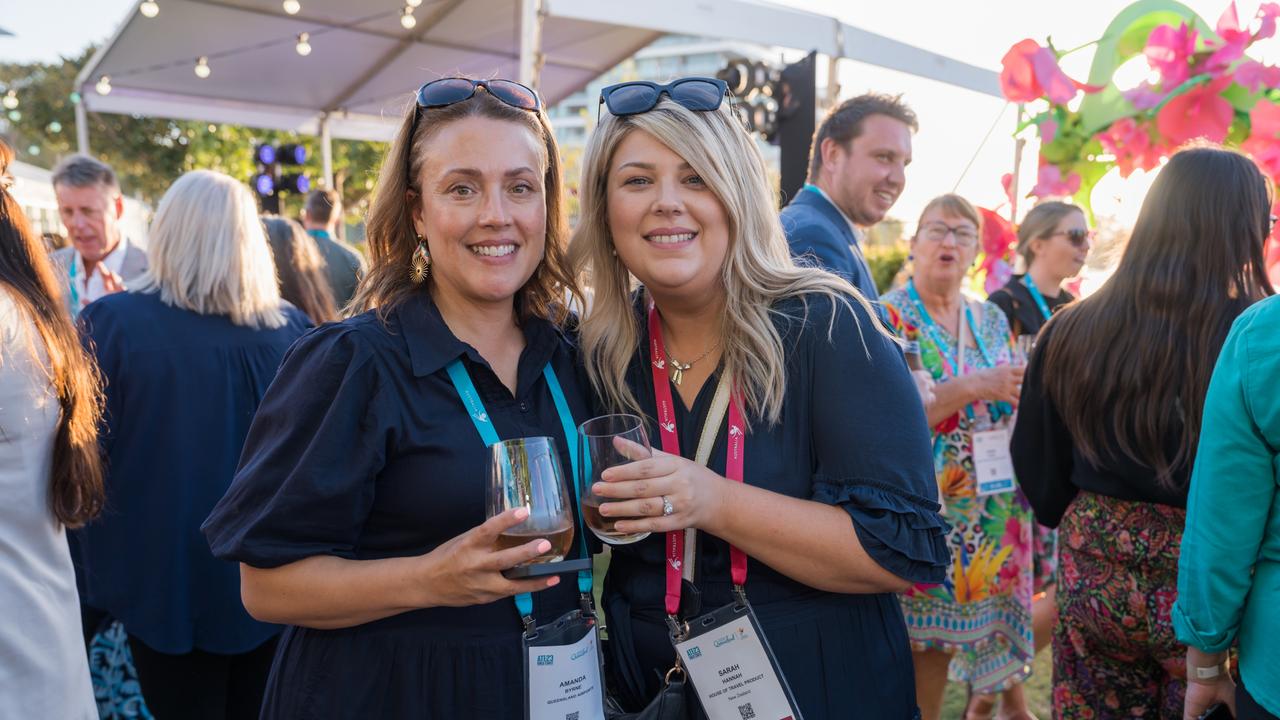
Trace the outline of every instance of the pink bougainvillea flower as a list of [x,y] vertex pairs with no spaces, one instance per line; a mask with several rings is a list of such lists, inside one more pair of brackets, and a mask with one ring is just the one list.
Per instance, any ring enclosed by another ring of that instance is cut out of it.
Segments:
[[1016,234],[1008,221],[993,210],[985,208],[978,208],[983,220],[981,242],[982,250],[988,257],[993,259],[1007,257],[1011,248],[1017,241]]
[[1025,39],[1013,45],[1003,58],[1000,82],[1003,95],[1012,102],[1031,102],[1044,97],[1057,104],[1065,104],[1075,97],[1077,91],[1094,92],[1101,90],[1101,86],[1091,86],[1072,80],[1060,68],[1053,50],[1041,46],[1032,39]]
[[1015,190],[1013,186],[1013,177],[1012,173],[1004,173],[1001,178],[1001,185],[1004,190],[1006,198],[1010,205],[1014,204],[1014,196]]
[[1149,83],[1145,81],[1133,89],[1121,92],[1128,101],[1134,105],[1135,109],[1140,111],[1149,109],[1157,106],[1162,102],[1165,96],[1164,94],[1156,91],[1154,87]]
[[1012,267],[1003,259],[996,259],[989,264],[984,284],[984,290],[989,295],[1005,285],[1012,276]]
[[1227,7],[1219,19],[1215,29],[1222,42],[1208,41],[1208,45],[1216,49],[1204,64],[1204,69],[1211,71],[1224,69],[1244,55],[1245,50],[1253,39],[1248,29],[1240,24],[1234,0]]
[[1280,67],[1264,65],[1251,59],[1247,59],[1239,64],[1235,70],[1235,79],[1237,83],[1253,92],[1263,89],[1280,87]]
[[1161,155],[1160,148],[1152,141],[1148,129],[1131,118],[1123,118],[1113,123],[1107,130],[1097,136],[1104,150],[1114,156],[1122,178],[1127,178],[1135,169],[1150,170],[1157,166]]
[[1240,147],[1251,156],[1262,170],[1274,180],[1280,179],[1280,106],[1266,99],[1258,102],[1250,112],[1251,130],[1250,136]]
[[1261,21],[1259,30],[1253,35],[1253,40],[1256,41],[1269,38],[1275,35],[1277,27],[1277,17],[1280,17],[1280,3],[1271,2],[1261,4],[1257,16]]
[[1194,53],[1198,34],[1196,30],[1184,22],[1177,29],[1170,25],[1160,25],[1150,33],[1144,53],[1150,66],[1161,74],[1163,88],[1170,90],[1186,80],[1190,74],[1189,60]]
[[1233,106],[1219,94],[1232,82],[1232,77],[1228,75],[1198,86],[1169,101],[1157,114],[1157,126],[1160,133],[1174,147],[1189,140],[1202,137],[1214,142],[1220,142],[1225,139],[1234,116]]
[[1045,163],[1040,166],[1037,183],[1030,192],[1029,196],[1038,198],[1059,197],[1065,197],[1073,195],[1081,188],[1082,180],[1078,173],[1072,172],[1064,179],[1059,166]]
[[1058,124],[1053,118],[1046,118],[1039,123],[1039,130],[1041,143],[1045,144],[1053,142],[1056,137],[1058,128]]

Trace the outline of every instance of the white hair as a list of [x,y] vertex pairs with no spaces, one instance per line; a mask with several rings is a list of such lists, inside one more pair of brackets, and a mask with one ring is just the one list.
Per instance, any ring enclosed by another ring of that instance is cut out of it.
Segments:
[[227,315],[234,324],[260,329],[282,327],[285,323],[276,277],[276,270],[253,195],[245,185],[224,174],[203,169],[186,173],[175,182],[162,197],[149,234],[148,256],[150,265],[139,290],[158,290],[164,303],[203,315]]

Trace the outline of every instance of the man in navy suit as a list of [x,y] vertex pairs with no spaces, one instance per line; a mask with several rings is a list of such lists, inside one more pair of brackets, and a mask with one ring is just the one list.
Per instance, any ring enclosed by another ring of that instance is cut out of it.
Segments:
[[915,114],[899,97],[877,94],[867,94],[845,101],[828,113],[816,131],[811,150],[808,182],[780,215],[793,256],[801,263],[810,263],[846,278],[874,303],[879,297],[870,270],[861,251],[862,230],[882,220],[905,187],[905,168],[911,161],[913,131],[919,130]]
[[[897,96],[869,93],[847,100],[828,113],[816,131],[811,150],[808,183],[781,212],[781,219],[792,253],[799,263],[817,266],[840,275],[857,287],[880,311],[882,321],[888,322],[878,303],[879,295],[861,247],[863,229],[882,220],[905,187],[905,170],[912,158],[912,134],[919,129],[915,113]],[[920,396],[926,407],[934,401],[934,383],[928,371],[912,371]]]

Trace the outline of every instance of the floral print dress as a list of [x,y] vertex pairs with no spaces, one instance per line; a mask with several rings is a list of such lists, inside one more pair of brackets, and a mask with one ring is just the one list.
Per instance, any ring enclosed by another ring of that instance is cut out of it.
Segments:
[[[902,604],[912,644],[916,650],[939,649],[953,654],[949,679],[970,684],[974,693],[996,693],[1029,677],[1034,654],[1031,618],[1033,588],[1033,513],[1021,490],[978,496],[973,457],[973,432],[1013,427],[1009,406],[979,402],[958,413],[933,427],[935,471],[945,516],[952,528],[947,540],[952,553],[952,571],[941,585],[916,585],[903,595]],[[903,287],[881,298],[890,320],[900,336],[920,343],[922,363],[939,385],[952,379],[952,370],[925,329],[927,324]],[[978,333],[997,366],[1023,361],[1014,349],[1006,317],[995,304],[974,305],[974,320]],[[974,347],[965,347],[965,369],[986,367],[982,353]],[[939,325],[938,333],[952,355],[958,339]]]

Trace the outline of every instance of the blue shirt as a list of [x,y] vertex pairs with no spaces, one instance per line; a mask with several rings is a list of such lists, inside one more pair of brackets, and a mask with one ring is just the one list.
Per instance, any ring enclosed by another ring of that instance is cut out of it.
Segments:
[[251,619],[241,604],[237,564],[215,559],[199,535],[199,524],[230,485],[249,424],[288,347],[307,330],[309,319],[289,304],[281,303],[287,324],[277,329],[256,329],[235,325],[226,316],[204,315],[167,305],[154,293],[119,293],[105,297],[86,307],[80,316],[105,378],[106,414],[102,443],[107,463],[107,501],[102,515],[77,533],[85,602],[120,619],[128,631],[159,652],[179,655],[197,649],[218,653],[240,653],[256,648],[280,629]]
[[1280,297],[1273,297],[1256,304],[1237,319],[1220,354],[1205,401],[1202,429],[1188,499],[1188,509],[1179,562],[1178,597],[1171,615],[1179,641],[1208,652],[1220,652],[1238,641],[1240,673],[1247,691],[1270,713],[1280,715],[1280,554],[1280,391]]

